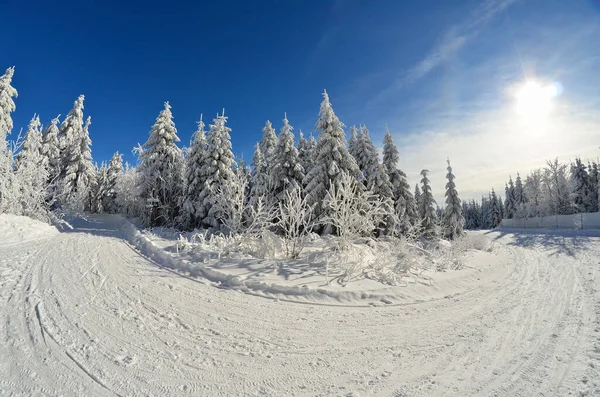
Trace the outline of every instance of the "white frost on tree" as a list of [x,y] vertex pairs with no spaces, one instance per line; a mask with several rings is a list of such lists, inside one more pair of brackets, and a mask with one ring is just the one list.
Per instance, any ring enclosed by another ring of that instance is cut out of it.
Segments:
[[60,173],[61,156],[60,146],[58,137],[59,133],[58,125],[59,121],[59,115],[56,118],[52,119],[49,125],[44,130],[43,135],[42,152],[47,159],[48,169],[49,194],[52,195],[54,191],[54,187],[56,186],[57,179]]
[[316,129],[320,131],[319,140],[315,149],[314,166],[306,176],[304,184],[306,187],[305,192],[308,204],[314,207],[314,215],[317,219],[323,215],[322,203],[332,185],[339,185],[344,174],[357,179],[360,171],[356,162],[346,148],[346,141],[342,123],[335,114],[326,91],[322,94],[324,98],[320,107],[320,115]]
[[250,203],[251,207],[256,207],[259,202],[265,203],[267,201],[269,194],[269,177],[267,171],[267,166],[259,145],[257,142],[252,162],[253,168],[251,176]]
[[107,213],[118,213],[119,211],[117,197],[117,184],[119,179],[123,173],[123,167],[122,154],[116,152],[110,160],[107,170],[107,179],[102,196],[102,203],[103,211]]
[[138,180],[141,197],[144,201],[151,198],[158,200],[158,208],[154,214],[155,218],[149,221],[161,224],[167,224],[172,222],[178,214],[178,200],[181,195],[183,180],[183,154],[181,150],[176,144],[179,140],[169,103],[165,101],[164,108],[159,114],[149,134],[149,138],[143,146],[144,149],[140,155],[139,176]]
[[422,187],[422,192],[419,201],[419,215],[421,219],[421,227],[424,235],[433,236],[437,235],[436,227],[437,223],[436,208],[435,209],[436,202],[433,196],[429,180],[427,176],[429,174],[429,170],[423,169],[420,174],[422,177],[421,181]]
[[280,132],[271,167],[272,171],[272,189],[274,198],[278,201],[284,200],[287,196],[286,192],[290,192],[296,189],[301,189],[304,176],[304,171],[299,158],[298,151],[294,145],[293,127],[290,125],[286,115],[285,115],[281,132]]
[[27,130],[22,148],[18,155],[18,159],[14,177],[15,187],[14,191],[17,195],[17,205],[16,209],[18,214],[45,220],[47,215],[46,200],[46,191],[48,175],[46,158],[42,153],[42,141],[41,124],[38,116],[36,114],[30,122]]
[[14,72],[14,66],[7,69],[4,75],[0,76],[0,212],[4,212],[9,204],[12,175],[12,153],[8,145],[7,136],[12,131],[13,125],[11,114],[16,108],[13,98],[18,96],[17,90],[11,85]]
[[305,175],[309,172],[313,162],[314,143],[314,139],[311,134],[312,142],[304,137],[302,130],[301,129],[299,133],[298,148],[298,155],[302,166],[304,170]]
[[448,158],[447,163],[448,164],[446,177],[448,181],[446,185],[446,206],[443,217],[444,236],[451,240],[458,238],[462,235],[465,222],[464,213],[463,215],[461,200],[459,199],[454,180],[455,178]]
[[185,178],[184,176],[185,183],[182,208],[180,222],[184,227],[192,229],[200,226],[202,221],[206,215],[203,211],[204,207],[198,199],[204,187],[204,183],[205,179],[202,174],[202,170],[205,165],[206,161],[207,140],[206,136],[205,125],[201,115],[197,129],[193,136],[188,153],[186,157]]
[[265,125],[262,130],[263,134],[262,138],[260,142],[260,148],[263,154],[263,156],[268,167],[270,167],[275,155],[277,143],[277,138],[276,133],[271,123],[268,119]]
[[[87,120],[81,130],[75,129],[72,136],[67,135],[66,145],[63,152],[64,159],[61,183],[61,199],[63,203],[74,209],[80,209],[89,210],[91,206],[91,193],[95,187],[96,179],[96,169],[92,162],[91,145],[91,140],[89,136],[89,128],[91,124],[91,117],[88,116]],[[79,98],[83,100],[83,95]]]
[[398,150],[391,134],[386,124],[386,132],[383,142],[383,165],[389,176],[390,183],[391,183],[396,214],[399,219],[399,226],[401,231],[405,233],[415,226],[419,223],[416,201],[411,191],[410,186],[407,181],[406,174],[398,168],[399,156]]
[[202,178],[204,178],[204,186],[198,198],[202,206],[199,212],[206,214],[202,222],[205,226],[212,227],[219,227],[220,223],[219,219],[224,219],[223,211],[216,204],[217,196],[217,188],[227,192],[228,187],[226,185],[234,178],[233,167],[234,156],[231,150],[230,129],[225,125],[227,120],[223,113],[221,116],[217,116],[214,120],[214,124],[210,125],[206,155],[206,161],[201,171]]

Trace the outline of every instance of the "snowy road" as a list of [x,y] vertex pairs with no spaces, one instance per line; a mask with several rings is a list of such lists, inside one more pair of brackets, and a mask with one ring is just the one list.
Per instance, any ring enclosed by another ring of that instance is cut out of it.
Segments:
[[19,244],[0,245],[0,396],[168,396],[191,395],[214,396],[250,395],[461,396],[541,396],[594,395],[600,388],[600,238],[493,234],[498,240],[497,255],[510,255],[510,265],[497,279],[456,297],[408,306],[368,307],[321,306],[277,301],[219,288],[201,280],[191,280],[159,267],[139,254],[119,236],[118,221],[108,218],[78,223],[73,231]]

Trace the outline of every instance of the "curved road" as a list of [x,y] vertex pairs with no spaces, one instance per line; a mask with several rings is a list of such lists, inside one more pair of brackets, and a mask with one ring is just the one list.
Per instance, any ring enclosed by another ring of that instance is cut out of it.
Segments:
[[205,281],[186,278],[161,267],[142,256],[122,239],[117,218],[99,217],[78,223],[73,231],[16,246],[0,246],[0,395],[15,396],[230,396],[234,395],[363,396],[538,396],[597,395],[600,391],[600,238],[532,235],[492,234],[498,243],[496,254],[510,256],[506,271],[491,283],[453,298],[407,306],[381,307],[348,307],[320,306],[272,300],[216,287]]

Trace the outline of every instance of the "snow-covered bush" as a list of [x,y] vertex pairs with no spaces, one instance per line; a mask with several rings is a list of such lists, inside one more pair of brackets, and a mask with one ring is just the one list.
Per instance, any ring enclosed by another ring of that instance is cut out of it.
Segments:
[[287,258],[297,258],[300,254],[304,247],[308,234],[312,232],[314,224],[311,220],[312,208],[308,203],[305,197],[303,198],[302,192],[299,186],[290,191],[285,191],[285,196],[283,200],[279,202],[276,216],[278,220],[276,224],[277,229],[281,232],[284,237],[284,245]]

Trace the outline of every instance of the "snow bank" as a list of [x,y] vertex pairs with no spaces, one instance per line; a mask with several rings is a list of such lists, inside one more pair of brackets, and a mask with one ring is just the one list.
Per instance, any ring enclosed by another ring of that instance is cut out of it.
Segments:
[[8,246],[48,238],[58,233],[58,230],[54,227],[40,221],[28,217],[9,214],[0,214],[0,246]]
[[[247,258],[215,258],[210,252],[194,253],[190,251],[179,251],[178,241],[171,232],[163,230],[159,231],[160,237],[155,234],[144,233],[129,221],[123,219],[122,230],[126,239],[144,255],[160,265],[193,277],[202,277],[221,286],[235,289],[247,293],[283,300],[290,300],[305,303],[361,306],[374,305],[409,304],[419,302],[453,297],[491,281],[504,277],[505,273],[502,257],[486,252],[470,250],[466,253],[464,270],[458,271],[437,272],[430,270],[408,274],[401,285],[390,286],[368,277],[348,283],[341,283],[333,270],[328,275],[315,271],[306,261],[276,260],[266,260]],[[360,249],[367,251],[361,255],[371,255],[373,250],[366,245]],[[308,258],[315,255],[318,248],[308,249]]]

